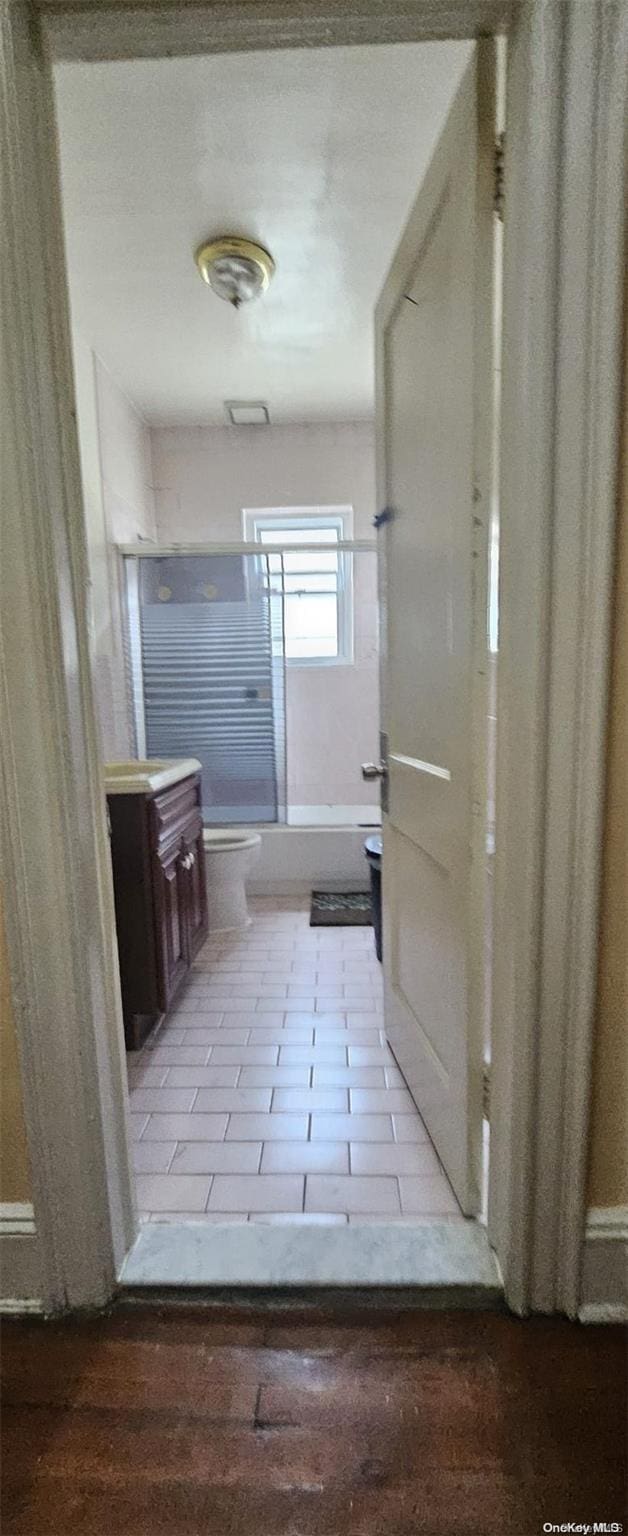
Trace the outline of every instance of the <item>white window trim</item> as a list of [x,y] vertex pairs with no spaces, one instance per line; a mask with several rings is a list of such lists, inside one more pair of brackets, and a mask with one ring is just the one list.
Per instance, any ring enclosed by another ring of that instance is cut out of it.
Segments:
[[[246,542],[262,543],[259,535],[262,528],[280,530],[285,526],[286,533],[285,544],[290,544],[290,531],[294,528],[316,528],[323,520],[337,525],[339,543],[353,540],[353,506],[344,505],[245,508],[242,512],[243,534]],[[339,578],[337,598],[338,620],[338,651],[335,656],[285,657],[286,665],[290,670],[349,666],[354,664],[354,610],[353,587],[353,554],[343,550],[339,555]],[[270,546],[262,546],[269,552]],[[281,553],[281,545],[276,552]]]

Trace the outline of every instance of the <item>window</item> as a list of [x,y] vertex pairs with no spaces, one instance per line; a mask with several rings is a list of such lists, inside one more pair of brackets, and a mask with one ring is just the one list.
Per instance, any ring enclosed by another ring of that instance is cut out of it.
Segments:
[[325,665],[352,662],[352,558],[349,552],[328,547],[352,539],[352,508],[327,508],[263,509],[244,511],[244,528],[246,540],[264,545],[268,552],[264,565],[270,583],[283,593],[284,642],[286,659],[295,665]]

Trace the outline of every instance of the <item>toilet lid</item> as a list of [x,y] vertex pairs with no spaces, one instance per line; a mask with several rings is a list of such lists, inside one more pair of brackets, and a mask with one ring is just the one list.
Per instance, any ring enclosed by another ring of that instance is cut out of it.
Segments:
[[203,838],[205,848],[213,852],[236,851],[241,851],[259,846],[261,842],[260,833],[230,832],[220,830],[204,829]]

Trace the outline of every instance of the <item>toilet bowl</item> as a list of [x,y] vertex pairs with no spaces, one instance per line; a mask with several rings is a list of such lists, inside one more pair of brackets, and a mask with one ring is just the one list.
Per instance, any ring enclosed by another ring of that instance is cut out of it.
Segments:
[[205,857],[209,936],[225,931],[244,929],[250,925],[251,919],[248,912],[245,883],[247,875],[259,852],[261,841],[259,833],[219,828],[205,828],[203,835]]

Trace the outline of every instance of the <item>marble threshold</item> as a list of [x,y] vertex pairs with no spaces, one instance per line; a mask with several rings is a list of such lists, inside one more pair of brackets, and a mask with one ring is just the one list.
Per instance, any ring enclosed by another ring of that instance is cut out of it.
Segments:
[[216,1287],[250,1288],[261,1287],[411,1287],[417,1289],[417,1303],[421,1290],[442,1294],[442,1305],[456,1293],[456,1305],[466,1292],[470,1302],[493,1303],[502,1295],[501,1276],[484,1227],[475,1220],[456,1221],[422,1218],[411,1221],[340,1227],[224,1225],[182,1220],[180,1224],[147,1224],[142,1226],[121,1270],[121,1288]]

